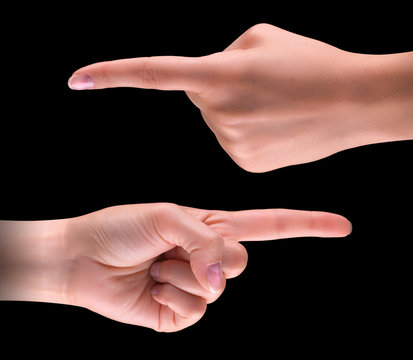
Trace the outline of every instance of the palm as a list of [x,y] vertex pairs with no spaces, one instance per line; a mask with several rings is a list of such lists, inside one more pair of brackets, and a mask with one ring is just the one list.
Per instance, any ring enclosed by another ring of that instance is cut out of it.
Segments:
[[86,257],[78,262],[76,273],[80,275],[74,279],[76,284],[74,294],[76,303],[91,310],[118,321],[144,326],[156,329],[160,326],[159,321],[161,312],[166,312],[166,316],[173,318],[173,312],[153,299],[150,292],[156,282],[151,278],[149,270],[152,264],[159,259],[162,254],[173,247],[162,239],[153,237],[154,232],[141,224],[152,224],[147,221],[146,215],[128,211],[124,209],[108,208],[88,222],[88,229],[81,229],[82,233],[91,234],[89,239],[97,248],[92,257]]
[[91,260],[84,264],[88,269],[83,274],[93,274],[93,280],[89,281],[86,289],[82,291],[80,301],[83,305],[91,310],[118,321],[154,328],[159,328],[159,315],[163,306],[154,300],[149,290],[154,286],[155,282],[149,275],[149,269],[154,259],[139,265],[131,267],[119,267],[102,264]]

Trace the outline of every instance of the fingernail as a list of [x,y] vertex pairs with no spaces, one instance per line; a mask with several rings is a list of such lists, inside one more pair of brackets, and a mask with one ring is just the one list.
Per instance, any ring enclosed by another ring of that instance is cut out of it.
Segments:
[[155,262],[152,266],[150,270],[150,273],[152,277],[159,277],[160,262]]
[[221,263],[217,263],[212,265],[208,266],[207,271],[207,279],[209,283],[211,291],[216,292],[220,291],[222,289],[223,283],[223,279],[222,268]]
[[159,285],[155,285],[151,290],[151,294],[153,295],[155,295],[159,294],[162,285],[161,284],[157,284]]
[[94,87],[94,82],[93,78],[89,75],[85,74],[81,75],[75,75],[70,78],[68,82],[69,89],[70,88],[74,90],[78,90],[91,89]]

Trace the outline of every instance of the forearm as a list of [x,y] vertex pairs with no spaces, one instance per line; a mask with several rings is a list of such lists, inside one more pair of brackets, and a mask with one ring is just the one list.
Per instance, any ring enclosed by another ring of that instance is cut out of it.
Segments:
[[65,242],[65,229],[67,220],[51,220],[49,221],[0,221],[0,300],[40,301],[44,302],[67,303],[66,294],[67,275],[70,268],[71,251]]

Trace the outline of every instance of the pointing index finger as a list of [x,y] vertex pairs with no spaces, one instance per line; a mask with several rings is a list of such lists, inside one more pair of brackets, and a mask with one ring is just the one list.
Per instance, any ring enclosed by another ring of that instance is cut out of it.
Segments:
[[75,90],[96,89],[119,87],[132,87],[149,89],[168,90],[180,90],[196,92],[201,92],[210,79],[213,60],[212,56],[197,57],[160,56],[156,57],[149,57],[125,59],[95,63],[84,67],[76,71],[69,80],[68,84],[70,88]]
[[201,210],[196,209],[186,208],[186,210],[198,218],[202,220],[225,238],[237,241],[273,240],[277,239],[301,237],[343,237],[349,235],[352,230],[352,224],[343,216],[327,212],[280,209],[246,210],[233,212]]

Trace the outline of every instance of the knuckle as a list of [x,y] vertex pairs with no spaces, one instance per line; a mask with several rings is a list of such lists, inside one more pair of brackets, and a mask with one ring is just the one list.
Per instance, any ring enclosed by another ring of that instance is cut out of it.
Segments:
[[207,305],[205,301],[201,299],[196,299],[195,301],[191,302],[185,310],[184,308],[180,314],[180,316],[181,316],[185,318],[194,318],[198,319],[202,317],[206,311],[207,307]]
[[269,30],[273,28],[273,26],[267,23],[263,23],[265,22],[256,24],[249,29],[252,33],[261,35]]
[[239,260],[238,267],[239,273],[242,273],[245,269],[247,265],[248,261],[248,253],[244,246],[241,245],[239,248],[239,252],[238,257],[239,255]]
[[234,246],[231,252],[227,252],[224,263],[224,271],[226,278],[233,278],[241,274],[245,269],[247,265],[248,261],[248,254],[244,246],[238,243],[234,242],[233,244]]
[[171,203],[158,203],[156,208],[157,212],[157,214],[163,217],[164,216],[171,216],[171,214],[175,214],[178,210],[179,212],[179,206],[175,204]]
[[222,236],[218,233],[216,232],[212,232],[210,236],[210,240],[213,244],[217,244],[218,246],[222,246],[223,249],[224,245],[224,240]]
[[257,41],[261,39],[268,31],[272,26],[266,23],[260,23],[255,25],[250,28],[244,33],[244,37],[250,41],[251,42]]
[[237,116],[225,116],[221,115],[215,116],[212,120],[216,127],[216,134],[219,138],[219,140],[228,146],[228,148],[232,149],[245,146],[249,141],[248,132],[244,123],[245,123],[243,119]]
[[139,74],[138,75],[140,78],[142,85],[142,87],[147,88],[156,88],[156,86],[158,82],[158,72],[157,67],[153,60],[150,60],[150,57],[143,62],[141,70]]
[[277,238],[284,238],[284,235],[288,229],[287,230],[286,222],[282,220],[282,211],[281,213],[279,209],[273,209],[271,214],[273,218],[274,233],[276,234]]
[[225,145],[225,147],[228,151],[231,154],[236,157],[240,159],[246,159],[250,158],[253,154],[254,150],[250,143],[237,136],[231,135],[233,136],[226,136],[224,141]]
[[111,62],[107,61],[102,63],[101,62],[99,71],[101,79],[99,80],[101,81],[103,86],[109,88],[113,86],[113,82],[110,75],[111,73],[110,66]]
[[151,219],[158,234],[163,239],[167,239],[167,235],[171,228],[174,228],[179,218],[180,211],[182,211],[178,205],[171,203],[157,203],[153,208],[151,215]]
[[309,214],[308,218],[307,223],[308,232],[311,234],[317,234],[319,230],[320,229],[324,227],[322,215],[321,217],[318,212],[314,211],[310,211]]
[[265,164],[262,164],[262,162],[256,159],[252,158],[239,158],[234,156],[232,158],[236,164],[244,170],[251,173],[263,173],[268,171],[272,169]]
[[224,246],[224,240],[222,236],[214,231],[210,231],[212,232],[206,232],[204,235],[204,241],[195,243],[194,242],[193,247],[191,252],[194,256],[199,257],[197,256],[203,257],[206,250],[207,251],[221,249],[223,250]]
[[219,234],[212,230],[203,234],[203,241],[195,241],[187,246],[187,250],[191,255],[191,262],[196,263],[205,261],[205,255],[209,253],[221,253],[224,249],[224,241],[223,237]]

